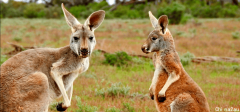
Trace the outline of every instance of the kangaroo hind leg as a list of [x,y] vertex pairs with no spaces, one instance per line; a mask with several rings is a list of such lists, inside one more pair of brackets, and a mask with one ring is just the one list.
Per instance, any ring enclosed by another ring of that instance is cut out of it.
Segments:
[[49,105],[50,96],[49,95],[49,88],[48,79],[46,75],[40,72],[36,72],[32,74],[23,78],[22,77],[21,83],[19,80],[20,86],[21,84],[20,88],[21,88],[20,90],[22,102],[18,102],[21,104],[22,104],[22,108],[24,111],[41,112],[46,112]]

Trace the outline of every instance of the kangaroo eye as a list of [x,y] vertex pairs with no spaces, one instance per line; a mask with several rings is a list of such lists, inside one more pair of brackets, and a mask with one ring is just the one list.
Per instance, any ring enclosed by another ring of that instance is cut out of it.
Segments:
[[93,40],[93,37],[91,36],[88,38],[91,40]]
[[152,40],[156,40],[158,38],[152,37]]
[[76,37],[72,37],[75,39],[73,40],[78,40],[80,38]]

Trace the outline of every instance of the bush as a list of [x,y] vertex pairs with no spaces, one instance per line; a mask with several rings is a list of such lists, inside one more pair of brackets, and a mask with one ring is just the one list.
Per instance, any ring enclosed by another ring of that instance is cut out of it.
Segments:
[[117,7],[117,9],[112,12],[114,16],[115,17],[123,19],[128,19],[129,18],[130,19],[141,18],[141,13],[140,15],[139,11],[132,9],[131,10],[131,5],[129,5],[123,6],[121,5]]
[[240,33],[237,31],[232,33],[232,38],[235,39],[239,39],[240,37]]
[[128,95],[130,89],[131,88],[127,86],[123,86],[122,83],[118,82],[120,83],[116,83],[112,84],[110,88],[106,89],[103,89],[105,88],[99,90],[95,90],[97,96],[98,95],[99,95],[103,97],[108,96],[119,96],[117,97],[121,96],[125,96]]
[[1,55],[0,65],[1,63],[1,65],[9,58],[5,55]]
[[121,112],[121,110],[117,108],[114,107],[112,108],[105,109],[107,110],[104,112]]
[[76,97],[78,110],[75,112],[94,112],[98,110],[99,109],[95,106],[90,106],[86,104],[84,105],[83,103],[82,105],[81,98],[77,96]]
[[199,3],[196,3],[192,5],[188,5],[187,7],[189,7],[188,10],[194,17],[210,18],[225,17],[236,17],[237,15],[237,13],[239,9],[237,6],[230,4],[225,4],[223,8],[219,3],[216,3],[209,6],[207,5],[202,5],[204,4],[197,2]]
[[122,112],[135,112],[134,108],[128,103],[123,103],[123,107],[124,106],[122,110],[124,111]]
[[130,57],[126,52],[118,52],[114,54],[106,54],[108,53],[104,54],[105,59],[103,63],[113,65],[111,66],[115,66],[115,65],[119,67],[123,65],[125,65],[129,64],[129,63],[132,59],[131,55]]
[[[87,18],[85,16],[87,15],[83,15],[86,10],[87,12],[87,8],[84,6],[80,5],[78,6],[74,6],[69,9],[70,14],[71,13],[77,18],[81,17],[82,18]],[[88,18],[88,15],[87,16]]]
[[185,11],[185,6],[177,2],[173,2],[173,3],[165,7],[163,7],[159,8],[157,14],[158,12],[157,17],[160,17],[162,15],[167,15],[169,19],[169,23],[174,24],[179,24],[183,15],[184,15]]
[[93,9],[95,11],[102,9],[103,11],[103,9],[106,10],[110,9],[110,7],[107,7],[110,5],[105,1],[104,0],[100,2],[99,3],[95,2],[89,4],[87,7]]
[[44,13],[45,8],[43,4],[29,3],[28,5],[27,3],[25,10],[23,11],[24,17],[31,18],[40,18],[45,17],[45,11]]
[[184,54],[180,57],[182,65],[185,66],[190,64],[193,57],[194,58],[195,57],[194,54],[193,54],[189,52],[188,52]]
[[194,17],[190,14],[185,13],[182,17],[180,23],[183,24],[187,23],[189,20],[193,18]]
[[48,18],[61,18],[62,14],[63,14],[62,11],[61,7],[60,7],[56,5],[57,6],[53,6],[48,8],[41,12],[43,13],[41,14],[43,17],[45,12],[45,17]]
[[240,65],[233,65],[232,68],[234,71],[240,71]]

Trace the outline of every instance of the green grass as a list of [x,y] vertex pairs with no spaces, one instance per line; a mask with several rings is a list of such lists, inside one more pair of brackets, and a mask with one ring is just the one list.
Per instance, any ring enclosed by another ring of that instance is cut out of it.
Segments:
[[[71,102],[71,107],[66,111],[75,112],[82,109],[84,111],[97,109],[99,111],[113,112],[126,111],[133,111],[137,112],[141,111],[152,112],[157,112],[153,101],[148,97],[148,90],[151,83],[154,71],[152,60],[143,58],[133,57],[128,65],[114,66],[107,64],[103,64],[105,58],[102,52],[94,51],[90,60],[90,66],[88,70],[77,78],[74,83],[73,94],[73,98]],[[228,21],[239,23],[240,21],[235,19],[198,19],[197,22],[203,24],[199,26],[189,23],[186,25],[168,25],[174,37],[176,45],[177,51],[183,54],[189,51],[197,57],[206,56],[213,54],[219,56],[239,57],[235,53],[239,48],[239,40],[232,39],[232,31],[238,31],[239,26],[229,26]],[[22,46],[53,47],[61,47],[69,44],[69,36],[71,32],[64,19],[31,19],[16,18],[12,19],[2,19],[1,34],[1,64],[9,58],[3,54],[14,49],[5,42],[11,42],[16,43]],[[240,66],[238,63],[220,62],[214,62],[210,63],[203,63],[199,64],[193,63],[189,63],[184,66],[185,70],[191,77],[202,89],[206,95],[211,111],[214,111],[215,107],[236,107],[240,108]],[[131,44],[138,47],[135,49],[130,49],[134,52],[140,51],[141,46],[149,34],[153,29],[150,23],[149,19],[137,20],[126,20],[115,19],[111,20],[104,20],[103,24],[95,31],[97,41],[106,39],[106,41],[110,40],[114,42],[117,38],[125,39],[125,41],[131,41]],[[122,84],[122,87],[130,87],[128,94],[118,97],[107,96],[104,98],[100,95],[95,94],[104,87],[105,93],[114,84],[119,82]],[[218,22],[214,24],[222,24],[230,29],[222,29],[205,25]],[[14,41],[13,37],[21,37],[21,41]],[[49,107],[54,111],[56,103],[55,105],[54,103]],[[55,100],[55,102],[62,102],[62,98]],[[215,43],[215,40],[218,40],[216,45],[211,45]],[[222,55],[218,55],[213,53],[222,53]],[[86,20],[80,20],[81,24]],[[228,43],[219,44],[223,42],[230,42]],[[106,42],[104,46],[110,44]],[[184,38],[193,36],[193,38]],[[193,25],[194,28],[188,27]],[[144,25],[141,27],[137,26],[139,25]]]

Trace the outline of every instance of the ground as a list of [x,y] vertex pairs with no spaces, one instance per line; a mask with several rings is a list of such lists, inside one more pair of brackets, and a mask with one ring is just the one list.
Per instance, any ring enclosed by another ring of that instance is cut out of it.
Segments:
[[[95,105],[98,111],[144,111],[149,112],[156,111],[154,103],[148,96],[148,90],[153,76],[154,68],[150,59],[140,58],[135,57],[130,65],[121,67],[113,66],[107,64],[103,64],[104,59],[104,55],[95,51],[91,58],[90,66],[87,72],[80,75],[74,83],[72,104],[68,111],[75,111],[84,108],[86,111]],[[197,57],[208,56],[215,56],[240,58],[240,55],[235,52],[240,49],[240,39],[233,39],[232,33],[240,31],[240,19],[195,19],[184,25],[169,25],[169,29],[174,37],[176,49],[180,56],[188,51]],[[1,55],[4,56],[3,54],[14,49],[6,42],[14,43],[23,46],[48,47],[56,48],[68,45],[71,31],[64,19],[27,19],[21,18],[9,19],[10,18],[1,20]],[[217,62],[210,63],[204,63],[198,64],[194,63],[184,66],[185,69],[193,79],[203,90],[206,95],[211,111],[215,111],[216,107],[229,108],[233,107],[240,109],[240,70],[235,68],[240,67],[239,63]],[[148,19],[136,20],[121,20],[115,19],[113,20],[105,20],[102,24],[95,32],[97,43],[95,49],[102,49],[108,52],[113,53],[119,51],[124,51],[130,54],[146,55],[141,51],[141,47],[148,35],[153,29],[149,20]],[[124,95],[106,96],[97,95],[104,87],[106,92],[111,86],[111,84],[115,84],[119,82],[125,87],[130,87],[129,92]],[[52,111],[56,111],[53,105],[49,110]],[[55,100],[58,101],[62,101],[62,98]],[[83,103],[77,106],[77,102]],[[85,22],[80,19],[81,24]],[[152,54],[148,54],[150,58]]]

